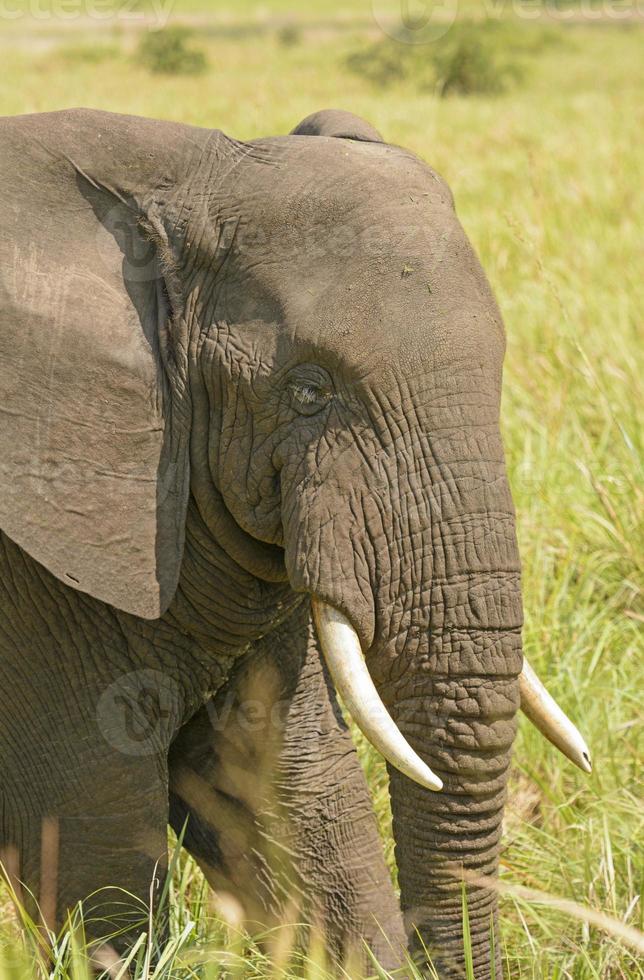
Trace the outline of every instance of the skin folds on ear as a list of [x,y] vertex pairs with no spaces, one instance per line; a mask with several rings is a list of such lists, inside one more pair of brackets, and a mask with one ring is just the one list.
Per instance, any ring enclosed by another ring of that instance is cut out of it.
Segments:
[[140,229],[146,206],[161,197],[183,165],[193,129],[97,112],[73,111],[0,119],[0,413],[0,529],[63,582],[126,611],[149,619],[159,616],[169,604],[178,580],[188,486],[186,405],[179,364],[168,369],[170,311],[156,247]]

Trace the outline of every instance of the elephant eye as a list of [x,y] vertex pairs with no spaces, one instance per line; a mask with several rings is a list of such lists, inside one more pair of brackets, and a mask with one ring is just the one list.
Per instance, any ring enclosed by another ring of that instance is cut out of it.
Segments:
[[316,368],[306,371],[300,369],[293,373],[288,382],[288,389],[291,407],[300,414],[309,416],[315,414],[325,407],[333,396],[333,388],[331,379],[324,370]]

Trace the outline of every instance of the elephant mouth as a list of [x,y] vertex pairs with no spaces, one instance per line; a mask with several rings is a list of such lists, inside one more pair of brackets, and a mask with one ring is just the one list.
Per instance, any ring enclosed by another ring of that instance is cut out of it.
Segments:
[[[431,770],[409,744],[382,702],[364,659],[359,638],[349,619],[341,611],[313,596],[312,606],[315,625],[322,652],[337,691],[347,707],[355,723],[369,743],[395,768],[425,788],[437,792],[443,788],[442,780]],[[519,680],[521,709],[542,734],[569,759],[583,771],[590,774],[592,767],[589,750],[581,734],[549,693],[525,658]]]

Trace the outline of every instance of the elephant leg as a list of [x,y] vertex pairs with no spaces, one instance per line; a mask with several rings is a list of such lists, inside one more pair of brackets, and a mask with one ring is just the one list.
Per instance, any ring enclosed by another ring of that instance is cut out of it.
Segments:
[[29,736],[38,726],[36,718],[22,718],[22,727],[15,726],[13,731],[22,733],[14,754],[5,741],[2,745],[3,778],[0,787],[0,857],[24,906],[31,917],[55,931],[65,924],[67,912],[82,900],[86,934],[90,940],[101,940],[120,932],[113,945],[122,951],[140,930],[148,916],[150,896],[153,900],[167,864],[167,765],[164,757],[127,755],[104,740],[94,720],[60,715],[52,708],[44,738],[35,745]]
[[306,604],[282,629],[263,639],[238,668],[223,690],[181,730],[170,752],[170,820],[177,834],[185,827],[184,844],[197,859],[214,891],[234,894],[244,911],[247,927],[260,929],[291,921],[315,923],[325,931],[328,945],[338,960],[346,959],[364,938],[385,966],[399,965],[406,942],[399,907],[385,863],[365,778],[316,646]]
[[49,806],[24,789],[4,784],[0,803],[4,818],[0,841],[0,855],[21,903],[34,919],[55,930],[65,924],[66,913],[82,900],[85,929],[89,940],[101,940],[114,936],[115,949],[123,950],[144,925],[148,916],[150,898],[158,894],[167,864],[167,783],[160,779],[154,767],[132,764],[130,760],[122,760],[128,771],[113,779],[110,759],[105,763],[85,772],[83,781],[74,780],[74,795]]
[[171,732],[178,728],[179,707],[171,681],[158,671],[135,669],[125,638],[109,611],[89,598],[67,591],[0,534],[0,746],[0,857],[29,912],[55,930],[65,923],[67,911],[82,899],[86,932],[91,939],[103,939],[118,929],[126,930],[116,946],[123,947],[146,914],[154,872],[161,879],[167,858],[167,749]]

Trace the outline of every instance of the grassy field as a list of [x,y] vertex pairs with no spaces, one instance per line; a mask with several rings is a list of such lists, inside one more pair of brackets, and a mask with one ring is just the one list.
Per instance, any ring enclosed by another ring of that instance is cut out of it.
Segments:
[[[287,32],[270,15],[289,13],[291,1],[229,5],[183,0],[174,10],[216,14],[219,21],[264,24],[258,33],[197,33],[192,42],[206,53],[209,68],[199,76],[154,75],[136,62],[137,31],[122,24],[0,18],[0,114],[41,111],[80,104],[222,128],[239,139],[287,131],[308,112],[331,105],[367,116],[389,140],[409,146],[442,172],[454,191],[460,216],[487,270],[506,319],[508,343],[503,421],[524,566],[525,652],[588,739],[594,759],[593,777],[583,777],[523,721],[516,747],[502,864],[502,907],[507,978],[531,980],[609,980],[644,976],[636,955],[615,933],[583,920],[552,900],[568,900],[632,927],[642,928],[642,703],[641,516],[641,332],[644,286],[640,261],[644,220],[642,27],[611,22],[553,26],[558,37],[525,60],[525,77],[504,94],[439,97],[436,91],[420,89],[413,76],[379,86],[349,69],[346,58],[380,41],[368,0],[313,4],[308,11],[332,22],[334,13],[353,22],[308,26],[293,13],[294,29]],[[282,953],[273,965],[229,925],[215,921],[197,871],[182,858],[170,896],[173,939],[160,966],[146,972],[145,945],[140,946],[137,977],[183,977],[324,975],[319,949],[306,966],[288,967]],[[28,977],[41,968],[20,965],[32,955],[9,932],[0,946],[0,980]],[[379,761],[363,751],[387,849],[391,855],[384,771]],[[82,956],[66,945],[56,977],[84,978]],[[535,26],[524,20],[516,26],[517,47]],[[546,896],[516,893],[520,885]],[[516,56],[511,42],[503,57]],[[205,949],[210,963],[198,966]]]

